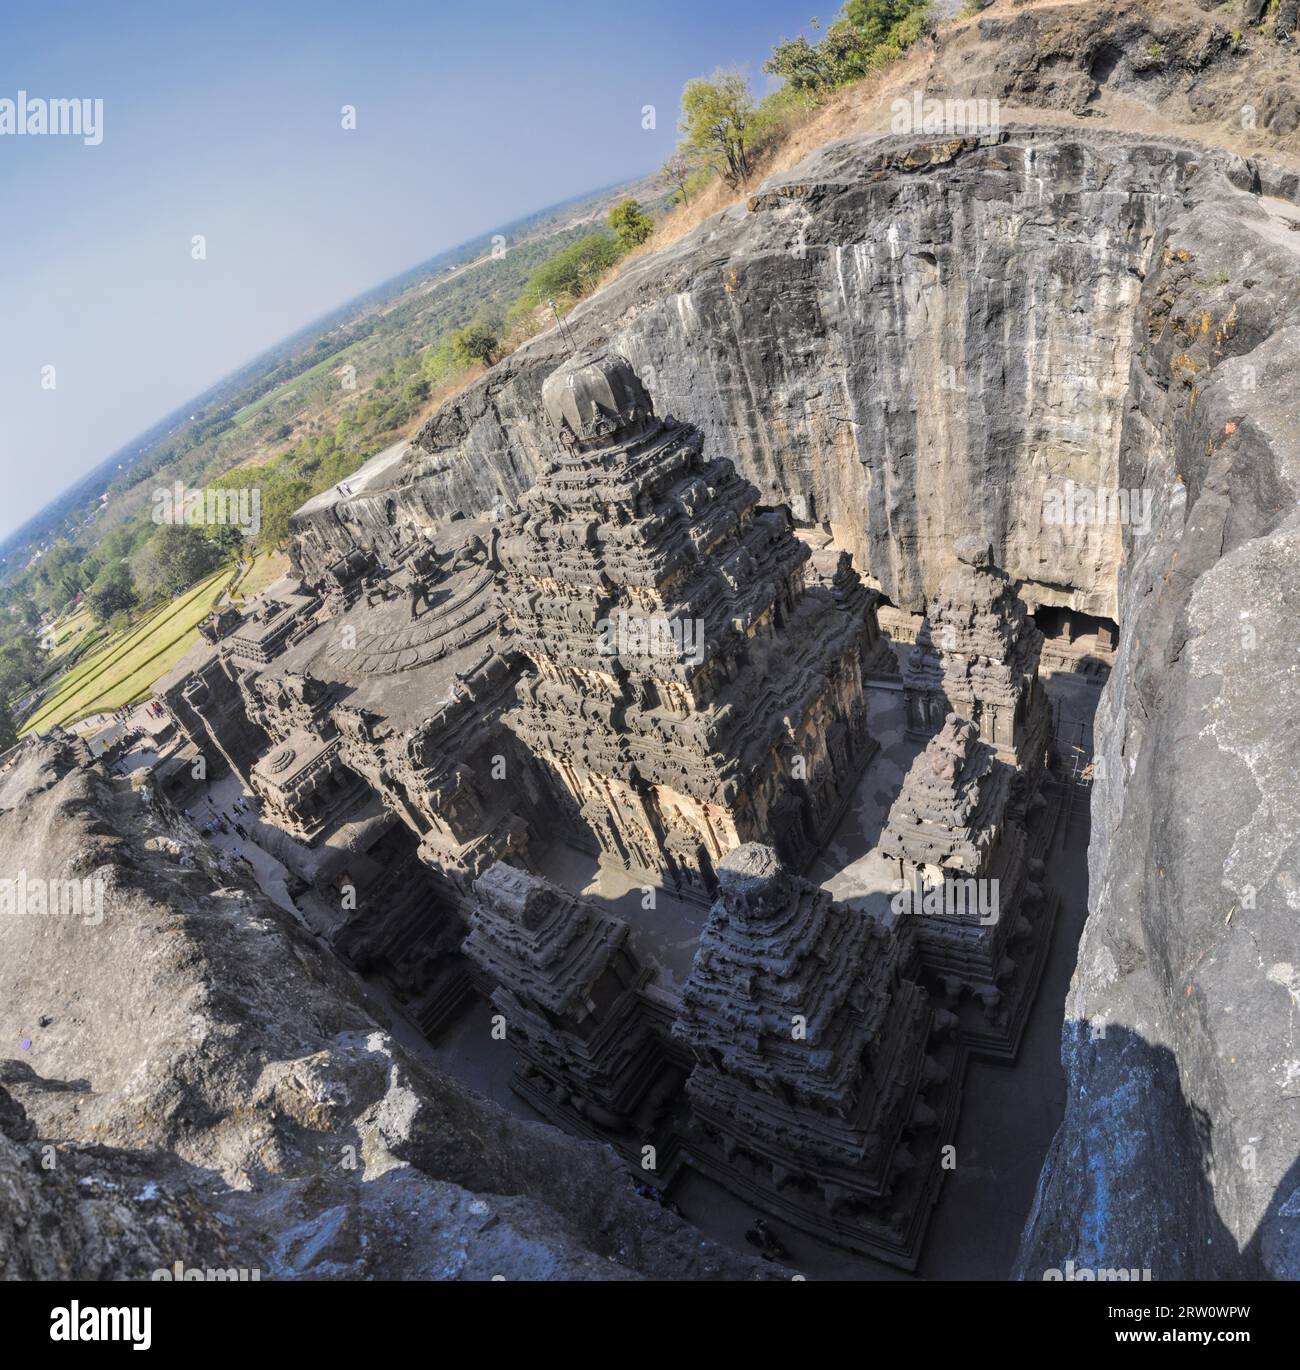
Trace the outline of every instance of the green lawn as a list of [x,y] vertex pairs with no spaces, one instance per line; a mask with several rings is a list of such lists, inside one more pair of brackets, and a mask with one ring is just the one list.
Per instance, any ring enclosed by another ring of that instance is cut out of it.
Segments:
[[21,727],[21,734],[73,722],[92,714],[107,711],[147,697],[154,682],[169,670],[198,639],[197,625],[211,612],[231,573],[225,566],[174,601],[154,611],[125,634],[119,635],[91,654],[58,682],[54,691]]
[[287,574],[289,570],[289,560],[286,554],[278,553],[259,554],[244,575],[231,589],[232,598],[238,601],[244,601],[257,594],[276,580]]

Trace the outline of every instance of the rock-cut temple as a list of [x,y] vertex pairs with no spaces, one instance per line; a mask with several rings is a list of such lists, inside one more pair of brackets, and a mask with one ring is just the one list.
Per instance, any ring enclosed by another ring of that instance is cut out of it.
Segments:
[[[761,1215],[848,1250],[914,1269],[951,1150],[968,1056],[1014,1057],[1051,936],[1055,900],[1043,874],[1054,821],[1047,780],[1050,721],[1037,671],[1041,637],[984,545],[958,545],[955,571],[932,602],[903,663],[878,623],[879,598],[821,529],[797,527],[787,507],[772,507],[695,428],[656,412],[646,387],[625,358],[609,350],[572,359],[547,379],[541,398],[555,445],[548,472],[514,505],[428,527],[393,522],[383,539],[329,547],[301,538],[292,577],[204,624],[203,641],[158,688],[170,725],[156,783],[181,820],[213,778],[232,772],[260,807],[253,838],[285,867],[307,923],[436,1041],[471,1004],[486,1005],[514,1062],[514,1090],[549,1122],[614,1146],[639,1181],[667,1199],[686,1172],[732,1192]],[[835,899],[811,878],[878,754],[871,703],[880,691],[902,699],[917,753],[873,843],[882,868],[917,905]],[[615,872],[633,904],[607,896],[600,872]],[[996,888],[996,905],[955,901],[949,895]]]

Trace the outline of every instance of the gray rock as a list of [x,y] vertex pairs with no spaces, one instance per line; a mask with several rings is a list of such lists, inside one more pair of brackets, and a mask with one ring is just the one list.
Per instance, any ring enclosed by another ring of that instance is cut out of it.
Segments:
[[614,1151],[511,1116],[414,1059],[372,1018],[353,979],[282,911],[256,891],[219,875],[204,844],[171,827],[166,811],[62,739],[25,745],[0,780],[0,862],[6,878],[90,880],[79,915],[33,913],[0,917],[0,1041],[30,1045],[0,1073],[0,1276],[145,1279],[173,1266],[259,1270],[262,1278],[446,1278],[479,1279],[780,1278],[779,1269],[717,1246],[661,1207],[637,1196]]
[[1129,532],[1120,579],[1120,651],[1096,721],[1102,766],[1093,797],[1090,914],[1069,999],[1063,1053],[1069,1084],[1067,1114],[1046,1163],[1017,1267],[1024,1279],[1064,1267],[1151,1269],[1154,1278],[1300,1276],[1300,1097],[1293,1029],[1299,993],[1295,929],[1300,900],[1300,812],[1293,775],[1300,723],[1295,621],[1300,602],[1300,429],[1291,395],[1300,348],[1300,239],[1251,195],[1223,196],[1210,180],[1167,223],[1163,249],[1145,280],[1138,321],[1147,338],[1135,359],[1120,457],[1122,485],[1154,491],[1155,516],[1148,534]]

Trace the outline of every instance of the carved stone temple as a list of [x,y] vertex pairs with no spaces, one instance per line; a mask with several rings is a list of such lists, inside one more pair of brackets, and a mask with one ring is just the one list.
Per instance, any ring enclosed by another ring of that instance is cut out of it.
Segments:
[[726,459],[705,456],[700,433],[670,418],[656,418],[647,392],[624,360],[606,354],[574,360],[548,378],[542,396],[562,454],[502,530],[503,600],[516,644],[533,665],[510,726],[547,769],[558,801],[595,850],[701,898],[712,890],[717,862],[741,841],[769,841],[789,863],[801,868],[827,840],[875,746],[867,733],[863,665],[879,645],[872,603],[853,599],[844,585],[806,586],[807,545],[795,537],[784,511],[757,509],[758,493]]
[[922,740],[938,732],[950,712],[970,720],[1003,758],[1022,770],[1033,787],[1042,769],[1050,738],[1050,711],[1037,673],[1043,637],[1006,574],[993,565],[990,546],[974,535],[959,539],[954,547],[958,564],[934,597],[903,670],[909,733]]
[[952,714],[908,772],[879,841],[879,851],[894,864],[900,891],[899,905],[918,933],[922,969],[941,1002],[960,1014],[967,1043],[987,1055],[1014,1057],[1045,959],[1055,912],[1054,901],[1043,896],[1041,862],[1030,859],[1023,817],[1016,814],[1011,803],[1015,769],[981,738],[973,724]]
[[686,1087],[693,1121],[686,1145],[695,1163],[763,1209],[844,1245],[912,1267],[941,1176],[939,1153],[954,1129],[960,1081],[949,1013],[935,1008],[918,982],[916,935],[906,919],[887,924],[835,903],[830,895],[785,869],[771,849],[749,843],[729,854],[720,867],[720,887],[684,990],[674,1035],[691,1049],[695,1063]]
[[[503,1081],[546,1122],[613,1145],[644,1193],[670,1204],[681,1190],[722,1187],[787,1230],[912,1270],[942,1182],[968,1055],[1014,1056],[1045,958],[1055,907],[1038,859],[1053,836],[1038,793],[1050,721],[1037,667],[1041,636],[985,545],[959,543],[957,568],[930,605],[900,682],[896,646],[879,628],[880,601],[826,527],[796,526],[786,506],[771,506],[697,430],[657,410],[626,358],[606,350],[572,358],[547,378],[540,395],[552,447],[545,476],[521,496],[473,518],[427,518],[397,466],[357,474],[328,524],[316,496],[295,548],[294,571],[246,606],[216,613],[156,696],[165,709],[155,776],[160,798],[199,822],[211,780],[242,787],[247,838],[280,864],[303,923],[435,1043],[471,1053],[470,1076]],[[918,897],[918,908],[834,898],[802,873],[835,862],[846,845]],[[954,917],[942,894],[970,880],[978,897]],[[997,918],[982,919],[977,890],[997,888]],[[874,826],[861,819],[863,794],[880,805]],[[878,755],[882,736],[904,763]]]
[[665,1053],[639,997],[651,977],[630,949],[627,923],[529,873],[498,863],[477,880],[464,952],[477,967],[524,1062],[515,1087],[546,1116],[561,1119],[573,1129],[612,1142],[639,1161],[642,1147],[653,1144],[667,1157],[674,1146],[667,1122],[684,1077]]

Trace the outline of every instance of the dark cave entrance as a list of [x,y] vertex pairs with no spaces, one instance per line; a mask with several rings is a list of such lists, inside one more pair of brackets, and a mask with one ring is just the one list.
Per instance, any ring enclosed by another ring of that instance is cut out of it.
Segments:
[[1118,624],[1112,619],[1085,613],[1066,606],[1040,606],[1033,613],[1034,621],[1046,638],[1070,647],[1082,639],[1090,639],[1102,650],[1113,651],[1118,639]]

